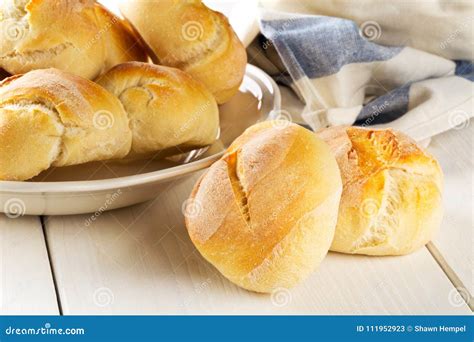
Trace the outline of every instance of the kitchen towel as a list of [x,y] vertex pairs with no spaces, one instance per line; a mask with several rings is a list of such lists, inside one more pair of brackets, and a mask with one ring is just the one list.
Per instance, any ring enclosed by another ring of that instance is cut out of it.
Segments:
[[[444,42],[432,37],[431,45],[438,44],[427,51],[407,45],[398,45],[403,27],[398,27],[398,35],[389,34],[381,41],[384,32],[383,25],[374,20],[358,24],[354,21],[340,17],[291,13],[263,9],[260,14],[260,29],[265,38],[261,45],[264,50],[276,49],[279,60],[274,63],[282,66],[280,74],[274,76],[291,86],[305,103],[303,118],[315,130],[326,126],[344,124],[366,126],[391,127],[401,130],[420,142],[449,129],[465,127],[473,115],[474,97],[474,75],[472,59],[452,60],[446,57],[466,58],[466,49],[459,51],[459,42],[454,43],[456,33],[443,32],[447,37]],[[460,20],[458,31],[471,30],[474,23],[474,15],[468,11]],[[435,25],[440,16],[433,15],[433,19],[423,25]],[[390,45],[390,37],[398,37]],[[435,54],[438,50],[446,53]],[[425,47],[430,42],[424,41]],[[467,46],[473,42],[466,41]]]

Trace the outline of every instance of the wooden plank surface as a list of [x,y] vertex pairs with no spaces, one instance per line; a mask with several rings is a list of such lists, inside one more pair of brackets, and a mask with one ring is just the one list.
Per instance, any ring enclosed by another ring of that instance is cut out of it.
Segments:
[[64,314],[469,314],[471,310],[463,303],[453,302],[452,297],[456,290],[426,248],[410,256],[380,258],[358,257],[332,253],[327,257],[319,271],[315,272],[307,281],[291,291],[281,290],[269,295],[250,293],[235,286],[225,279],[199,255],[188,238],[184,225],[181,208],[197,176],[163,193],[153,202],[102,214],[92,225],[86,226],[88,215],[69,217],[49,217],[45,224],[54,268]]
[[0,314],[23,315],[30,315],[49,314],[54,315],[59,313],[53,281],[42,229],[39,217],[27,217],[9,218],[0,213]]
[[445,175],[444,202],[445,213],[441,230],[434,242],[435,249],[441,254],[440,262],[447,272],[453,271],[461,283],[455,285],[466,289],[465,296],[472,300],[474,292],[474,185],[474,119],[462,126],[435,137],[431,141],[429,149],[439,160]]

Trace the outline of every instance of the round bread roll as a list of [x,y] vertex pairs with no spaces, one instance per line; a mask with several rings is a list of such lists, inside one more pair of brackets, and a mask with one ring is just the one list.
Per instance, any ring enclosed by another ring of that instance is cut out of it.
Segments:
[[317,135],[328,143],[335,156],[340,168],[343,182],[343,191],[335,237],[331,247],[332,251],[347,253],[373,255],[401,255],[411,253],[429,242],[440,226],[442,215],[441,197],[443,176],[440,167],[435,159],[424,151],[412,140],[401,133],[388,129],[382,130],[366,129],[354,127],[337,127],[322,130]]
[[243,78],[247,61],[246,51],[225,16],[208,8],[199,0],[165,0],[155,1],[125,0],[120,3],[120,9],[125,18],[127,18],[143,38],[151,53],[153,59],[156,63],[178,68],[190,73],[194,77],[203,82],[214,95],[219,104],[226,102],[237,92]]
[[66,1],[48,0],[3,0],[0,5],[0,67],[12,74],[25,73],[32,70],[52,67],[61,69],[89,79],[95,78],[103,71],[118,63],[134,60],[144,61],[147,57],[128,25],[92,0],[70,0]]
[[207,171],[196,184],[187,203],[200,210],[190,210],[186,217],[186,224],[191,239],[201,254],[227,278],[243,288],[258,292],[270,292],[280,287],[290,288],[309,275],[326,255],[333,238],[342,186],[338,166],[327,145],[311,132],[295,124],[289,124],[285,121],[273,121],[258,124],[248,129],[229,147],[224,156]]
[[130,119],[130,126],[133,132],[132,155],[143,155],[159,152],[161,156],[173,153],[186,151],[212,144],[217,138],[219,127],[219,112],[215,99],[205,86],[184,72],[173,68],[138,62],[129,62],[114,67],[96,81],[120,99]]
[[0,180],[25,180],[30,179],[51,166],[68,166],[93,161],[124,157],[130,150],[132,134],[129,128],[127,115],[117,98],[93,82],[56,69],[44,69],[10,77],[0,83]]

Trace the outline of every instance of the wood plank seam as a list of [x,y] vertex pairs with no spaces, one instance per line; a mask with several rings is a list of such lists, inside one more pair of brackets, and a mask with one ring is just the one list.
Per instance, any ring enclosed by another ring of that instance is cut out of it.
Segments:
[[52,258],[47,235],[46,228],[44,220],[44,216],[40,216],[40,219],[43,236],[46,250],[50,268],[51,273],[53,282],[56,299],[57,304],[60,317],[61,316],[63,316],[63,312],[61,300],[58,286],[56,276],[54,265]]
[[474,312],[474,299],[472,295],[459,277],[453,269],[449,265],[446,260],[438,249],[433,242],[429,242],[426,246],[428,250],[442,270],[446,275],[454,287],[458,292],[459,296],[464,300],[470,309]]

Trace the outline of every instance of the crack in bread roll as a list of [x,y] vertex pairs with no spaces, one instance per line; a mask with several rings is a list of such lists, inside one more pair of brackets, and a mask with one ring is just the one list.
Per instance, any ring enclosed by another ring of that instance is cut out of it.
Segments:
[[237,92],[243,78],[247,61],[245,49],[228,22],[225,16],[208,8],[199,0],[182,1],[168,0],[153,1],[127,0],[120,3],[120,9],[125,18],[130,22],[141,36],[151,52],[150,54],[156,63],[178,68],[187,72],[197,79],[203,82],[214,95],[219,104],[226,102]]
[[122,103],[130,119],[130,126],[133,132],[132,155],[143,155],[159,152],[161,156],[178,152],[180,153],[212,144],[216,140],[219,129],[219,113],[217,103],[212,95],[201,82],[195,80],[183,71],[173,68],[138,62],[130,62],[116,66],[101,77],[97,82],[117,97]]
[[6,78],[11,76],[10,74],[5,71],[5,70],[0,68],[0,81],[1,81]]
[[130,150],[132,135],[128,125],[128,118],[119,100],[100,86],[89,80],[55,69],[44,69],[32,71],[24,75],[11,76],[0,83],[0,180],[27,180],[37,175],[42,171],[52,166],[66,166],[107,159],[121,158],[127,155]]
[[12,74],[25,73],[32,70],[52,67],[67,71],[91,80],[114,65],[131,60],[145,61],[147,57],[143,49],[128,24],[109,12],[103,7],[92,0],[70,0],[66,1],[46,0],[3,0],[0,6],[0,67]]
[[264,122],[251,127],[230,146],[223,157],[206,172],[196,184],[188,201],[201,209],[185,213],[187,228],[191,239],[201,254],[227,278],[243,288],[258,292],[270,292],[280,287],[290,288],[309,275],[319,264],[327,253],[333,238],[342,186],[338,166],[327,145],[311,132],[295,124],[272,122]]
[[331,247],[333,251],[348,253],[374,255],[401,255],[410,253],[420,248],[430,241],[440,226],[442,217],[442,203],[441,199],[443,176],[439,164],[432,156],[425,152],[412,140],[400,132],[389,129],[380,130],[351,127],[335,127],[319,131],[317,135],[329,144],[339,164],[344,185],[335,237]]

